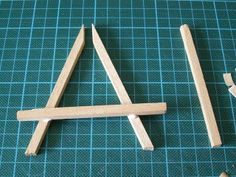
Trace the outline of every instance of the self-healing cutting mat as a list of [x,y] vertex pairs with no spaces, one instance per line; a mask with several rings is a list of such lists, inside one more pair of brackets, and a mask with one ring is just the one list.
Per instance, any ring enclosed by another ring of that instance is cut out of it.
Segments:
[[[142,177],[159,176],[217,176],[224,171],[236,176],[236,98],[230,95],[223,81],[223,73],[231,71],[236,82],[236,51],[236,2],[170,2],[116,0],[110,1],[97,0],[93,1],[51,1],[0,1],[0,176],[138,176]],[[143,151],[127,118],[114,118],[53,121],[38,156],[32,157],[26,157],[24,153],[37,122],[19,122],[15,119],[17,110],[45,107],[47,101],[63,65],[82,24],[86,25],[86,42],[85,47],[62,99],[60,106],[70,106],[111,104],[120,103],[93,47],[91,37],[91,23],[95,24],[97,30],[122,80],[133,103],[152,102],[168,102],[168,109],[167,114],[163,116],[143,117],[143,123],[155,147],[155,151]],[[180,25],[186,23],[190,26],[200,60],[216,117],[223,144],[222,147],[211,149],[204,121],[188,61],[184,49],[179,30]]]

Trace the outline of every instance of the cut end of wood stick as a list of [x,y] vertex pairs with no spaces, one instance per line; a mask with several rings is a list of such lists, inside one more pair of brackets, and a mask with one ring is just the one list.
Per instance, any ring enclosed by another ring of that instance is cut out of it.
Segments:
[[184,24],[180,26],[180,30],[183,30],[187,28],[188,30],[189,28],[190,27],[186,24]]
[[229,177],[229,176],[226,172],[222,172],[219,177]]
[[214,145],[210,145],[214,148],[221,147],[222,146],[222,142],[221,141],[217,144]]
[[39,151],[35,152],[29,152],[28,149],[25,151],[25,155],[28,156],[36,156],[38,152]]
[[234,85],[233,85],[228,89],[231,94],[235,97],[236,97],[236,86]]
[[144,147],[143,150],[150,151],[154,151],[154,146],[149,146],[151,147]]
[[233,84],[234,86],[234,81],[233,81],[231,73],[224,73],[223,75],[224,81],[226,85],[226,86],[231,87]]
[[48,121],[40,121],[37,126],[34,133],[28,146],[25,152],[25,155],[28,156],[33,155],[37,155],[38,152],[40,148],[41,143],[42,143],[47,131],[50,124],[50,123],[49,119]]
[[[96,50],[96,46],[97,48],[98,46],[97,40],[100,44],[101,43],[101,39],[97,37],[98,35],[97,31],[94,25],[92,23],[92,40]],[[100,47],[102,47],[101,44]]]
[[92,26],[92,34],[94,38],[94,32],[96,32],[96,29],[93,23]]
[[[222,144],[221,138],[219,133],[218,128],[216,122],[212,122],[211,128],[213,132],[217,132],[217,133],[212,134],[212,132],[208,132],[209,135],[211,133],[211,136],[209,136],[211,147],[214,148],[220,147]],[[212,126],[212,125],[216,124],[215,126]],[[209,130],[209,125],[207,126],[208,128]],[[211,124],[210,122],[209,124]]]

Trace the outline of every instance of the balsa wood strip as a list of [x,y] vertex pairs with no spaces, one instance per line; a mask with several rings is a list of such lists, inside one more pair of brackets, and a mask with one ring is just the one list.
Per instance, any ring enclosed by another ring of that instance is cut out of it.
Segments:
[[94,118],[105,117],[109,117],[126,116],[131,114],[142,115],[151,115],[164,114],[166,111],[166,103],[141,103],[137,104],[131,104],[109,105],[90,106],[70,107],[51,108],[35,109],[31,110],[19,111],[17,113],[17,119],[21,121],[27,121],[47,119],[53,120],[68,119]]
[[221,146],[222,142],[220,137],[217,125],[212,106],[207,89],[203,75],[199,60],[196,51],[190,31],[188,25],[181,25],[180,30],[184,45],[185,48],[192,73],[196,88],[200,102],[201,107],[204,117],[205,122],[206,124],[207,130],[211,145],[213,147]]
[[226,85],[226,86],[230,87],[234,85],[234,81],[233,81],[231,73],[224,73],[223,75],[224,81]]
[[[85,31],[84,26],[82,26],[80,31],[69,54],[62,70],[60,74],[52,92],[46,106],[47,108],[51,108],[56,107],[59,103],[64,91],[72,73],[80,55],[84,46],[85,42]],[[45,136],[45,135],[50,124],[50,119],[45,120],[39,121],[34,133],[26,150],[25,154],[28,155],[37,155],[39,149]]]
[[236,86],[234,85],[233,85],[228,89],[231,94],[236,98]]
[[[98,34],[93,24],[92,27],[92,33],[93,43],[97,53],[101,61],[116,92],[119,99],[122,104],[130,104],[132,103],[118,74],[115,68],[112,63],[110,58]],[[154,150],[154,147],[142,123],[139,117],[140,116],[130,115],[129,114],[128,118],[140,143],[143,149],[146,150]]]

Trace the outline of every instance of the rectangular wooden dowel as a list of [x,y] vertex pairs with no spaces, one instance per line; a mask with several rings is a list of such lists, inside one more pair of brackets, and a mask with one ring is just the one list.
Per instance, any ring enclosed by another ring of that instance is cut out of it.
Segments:
[[[92,33],[93,43],[99,57],[102,63],[111,82],[114,88],[119,99],[122,104],[130,104],[132,103],[118,74],[101,40],[93,24],[92,27]],[[144,150],[154,150],[154,147],[142,123],[138,115],[135,119],[131,118],[134,117],[130,115],[128,118],[141,145]]]
[[144,104],[138,103],[140,104],[132,104],[110,105],[89,106],[71,107],[51,108],[35,109],[31,110],[19,111],[17,113],[17,119],[21,121],[27,121],[47,119],[53,120],[66,119],[71,119],[90,118],[109,117],[122,116],[126,116],[131,114],[142,115],[151,115],[164,114],[166,111],[166,103],[142,103]]
[[212,106],[208,92],[204,78],[198,57],[196,51],[192,37],[189,27],[185,24],[180,27],[180,30],[184,45],[185,48],[192,73],[196,88],[200,102],[201,107],[203,114],[207,130],[211,145],[213,147],[221,146],[222,143],[221,140],[217,125]]
[[[82,51],[83,47],[85,43],[85,33],[84,26],[82,26],[80,31],[68,56],[64,66],[60,74],[52,92],[47,103],[46,107],[49,108],[57,107],[59,103],[64,91],[72,73],[75,66]],[[25,154],[28,155],[36,155],[42,143],[48,128],[50,124],[50,119],[45,120],[39,121],[34,133],[26,150]]]

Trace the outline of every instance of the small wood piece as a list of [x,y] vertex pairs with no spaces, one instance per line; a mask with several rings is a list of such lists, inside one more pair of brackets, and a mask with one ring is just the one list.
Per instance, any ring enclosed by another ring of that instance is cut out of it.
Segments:
[[235,97],[236,97],[236,87],[232,78],[232,77],[231,73],[224,73],[223,75],[225,83],[228,87],[231,87],[227,90]]
[[219,177],[229,177],[229,176],[226,172],[222,172]]
[[[75,66],[81,53],[85,43],[85,33],[84,26],[82,26],[80,31],[68,56],[64,66],[60,74],[52,92],[46,106],[47,108],[51,108],[56,107],[59,103],[64,91],[72,73]],[[39,122],[32,137],[28,146],[25,153],[27,155],[35,155],[37,154],[40,147],[50,124],[50,120],[48,119],[49,120],[45,120],[39,121]]]
[[[102,63],[111,82],[114,88],[119,99],[122,104],[130,104],[132,103],[118,74],[115,68],[112,63],[110,58],[102,42],[93,24],[92,26],[92,33],[93,43],[97,53]],[[139,141],[141,145],[144,150],[154,150],[154,147],[142,123],[139,117],[140,116],[135,116],[136,118],[134,119],[134,115],[130,115],[132,116],[128,116],[129,122],[130,122]]]
[[234,81],[233,81],[231,73],[224,73],[223,76],[225,84],[229,87],[233,86],[234,85]]
[[207,89],[203,75],[199,60],[196,51],[190,31],[188,25],[181,25],[180,30],[184,45],[186,53],[187,53],[188,59],[191,69],[196,88],[198,95],[200,103],[207,129],[209,138],[211,143],[211,146],[214,147],[221,146],[222,143],[221,140],[215,118],[212,106]]
[[233,85],[228,89],[231,94],[235,97],[236,97],[236,85]]
[[166,111],[166,103],[142,103],[144,104],[138,103],[140,104],[131,104],[109,105],[89,106],[71,107],[51,108],[35,109],[31,110],[19,111],[17,113],[17,119],[21,121],[41,120],[46,118],[51,120],[70,119],[90,118],[109,117],[122,116],[126,116],[130,114],[143,115],[151,115],[164,114]]

